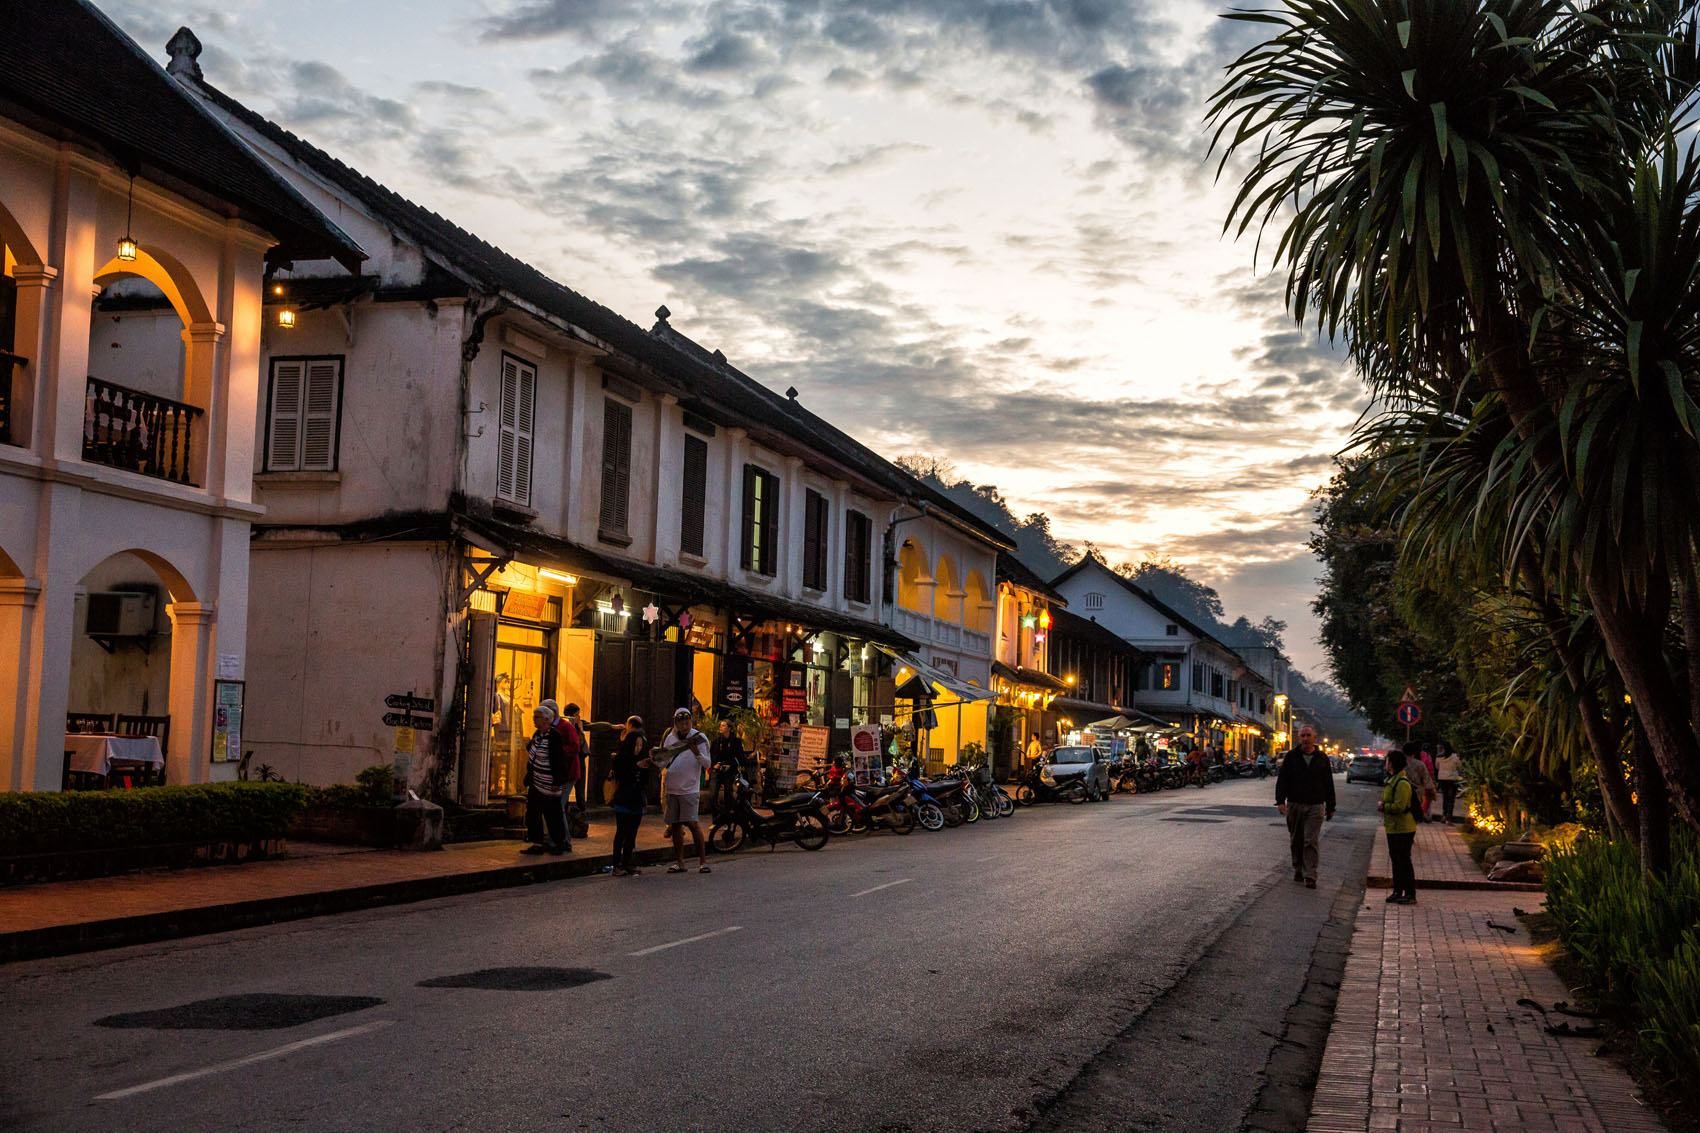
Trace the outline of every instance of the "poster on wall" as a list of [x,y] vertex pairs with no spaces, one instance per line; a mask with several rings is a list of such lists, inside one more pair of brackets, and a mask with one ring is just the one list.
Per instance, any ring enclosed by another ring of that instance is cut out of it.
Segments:
[[852,767],[858,784],[871,785],[879,781],[879,773],[882,767],[880,748],[880,729],[877,725],[863,724],[855,727],[851,733]]
[[827,758],[831,732],[829,728],[814,726],[804,726],[799,729],[799,765],[809,768],[824,766]]
[[802,716],[808,712],[808,691],[805,685],[806,672],[801,666],[787,666],[784,670],[784,683],[781,694],[781,712],[788,716]]
[[238,762],[241,757],[241,741],[245,682],[240,680],[216,680],[214,684],[213,729],[211,762]]

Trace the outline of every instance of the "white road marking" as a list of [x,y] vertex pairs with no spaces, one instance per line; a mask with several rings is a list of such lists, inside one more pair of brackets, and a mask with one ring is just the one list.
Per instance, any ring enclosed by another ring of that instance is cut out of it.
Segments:
[[373,1032],[390,1026],[394,1020],[377,1020],[365,1024],[300,1040],[243,1057],[99,1095],[94,1099],[100,1101],[116,1100],[193,1080],[234,1070],[259,1062],[285,1056],[300,1050]]
[[858,898],[883,890],[893,887],[912,882],[914,878],[905,878],[882,884],[850,895],[851,898]]
[[629,957],[640,957],[685,945],[695,943],[742,930],[742,926],[731,926],[724,928],[678,940],[653,946],[628,953]]

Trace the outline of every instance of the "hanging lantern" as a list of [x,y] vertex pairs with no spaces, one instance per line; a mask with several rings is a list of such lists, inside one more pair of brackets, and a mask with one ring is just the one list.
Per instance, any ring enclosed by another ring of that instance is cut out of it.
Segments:
[[297,324],[297,311],[292,307],[286,306],[279,309],[277,319],[278,327],[285,329],[294,329]]
[[1038,617],[1038,625],[1040,629],[1047,630],[1051,627],[1051,616],[1048,609],[1041,611]]
[[133,262],[138,258],[139,246],[131,234],[133,215],[133,196],[134,174],[130,174],[127,205],[125,234],[117,241],[116,259],[125,262]]

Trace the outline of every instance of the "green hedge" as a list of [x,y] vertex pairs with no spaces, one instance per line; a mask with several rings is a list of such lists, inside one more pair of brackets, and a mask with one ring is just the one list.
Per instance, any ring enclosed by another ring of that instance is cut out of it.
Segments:
[[0,794],[0,857],[170,844],[247,843],[283,837],[292,817],[305,806],[307,790],[298,784],[235,782],[207,785],[51,793]]
[[1550,853],[1546,861],[1547,907],[1571,956],[1579,964],[1605,1009],[1635,1022],[1641,1053],[1664,1075],[1693,1082],[1700,1073],[1700,850],[1691,838],[1673,830],[1673,864],[1668,876],[1652,882],[1644,876],[1632,846],[1595,836],[1579,839],[1573,846]]

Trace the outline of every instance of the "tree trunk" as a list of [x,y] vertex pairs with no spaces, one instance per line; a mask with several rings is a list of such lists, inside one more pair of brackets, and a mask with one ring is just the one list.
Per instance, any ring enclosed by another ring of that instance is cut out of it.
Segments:
[[1637,792],[1639,800],[1639,851],[1644,873],[1650,877],[1661,878],[1667,875],[1671,862],[1670,809],[1665,780],[1657,769],[1646,766],[1647,760],[1637,761]]

